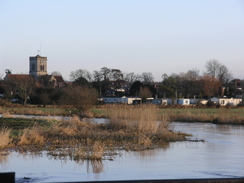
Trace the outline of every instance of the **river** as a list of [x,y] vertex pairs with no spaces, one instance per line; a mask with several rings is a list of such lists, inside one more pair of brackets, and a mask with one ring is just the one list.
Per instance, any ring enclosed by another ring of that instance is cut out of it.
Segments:
[[47,156],[44,151],[42,154],[34,154],[28,153],[24,154],[20,154],[13,152],[6,156],[0,156],[0,172],[16,172],[16,182],[50,182],[85,181],[108,180],[129,180],[152,179],[173,179],[196,178],[236,178],[244,176],[244,126],[232,125],[219,125],[208,123],[179,123],[174,122],[170,127],[174,130],[193,134],[190,140],[204,140],[204,142],[196,142],[192,141],[182,142],[176,142],[170,143],[169,148],[149,150],[138,152],[127,152],[123,151],[121,155],[114,157],[113,161],[107,160],[93,162],[89,161],[77,162],[71,161],[67,159],[62,160]]

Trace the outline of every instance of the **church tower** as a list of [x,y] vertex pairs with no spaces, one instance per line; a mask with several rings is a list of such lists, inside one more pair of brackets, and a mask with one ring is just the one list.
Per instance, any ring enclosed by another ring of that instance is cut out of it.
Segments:
[[47,75],[47,57],[43,57],[38,55],[34,57],[29,57],[29,74],[35,76],[33,77],[37,77],[43,75]]

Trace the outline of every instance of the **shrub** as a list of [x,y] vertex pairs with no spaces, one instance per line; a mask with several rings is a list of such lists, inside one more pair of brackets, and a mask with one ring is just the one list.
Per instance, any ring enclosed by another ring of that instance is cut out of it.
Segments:
[[210,100],[209,99],[206,105],[206,106],[211,107],[215,107],[217,105],[215,103]]

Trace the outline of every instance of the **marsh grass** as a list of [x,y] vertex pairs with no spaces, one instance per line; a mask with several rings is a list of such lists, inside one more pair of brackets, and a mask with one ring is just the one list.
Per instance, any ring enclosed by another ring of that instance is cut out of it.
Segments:
[[33,119],[25,118],[21,118],[5,117],[1,117],[0,120],[0,129],[6,127],[10,129],[16,130],[25,129],[29,127],[31,127],[35,125],[36,124],[41,125],[39,126],[44,126],[48,128],[51,124],[52,121],[53,123],[53,119],[47,120],[41,119],[37,119],[31,118]]
[[35,125],[34,126],[23,130],[22,134],[20,136],[19,140],[18,145],[25,145],[34,144],[43,145],[45,141],[45,138],[42,131],[39,126]]
[[21,106],[15,107],[2,107],[2,109],[0,109],[0,113],[8,113],[12,114],[27,115],[40,115],[51,116],[70,115],[70,111],[74,111],[72,109],[66,108],[60,108],[53,106],[55,107],[45,107],[47,108],[38,107],[30,105],[29,107],[24,107],[20,105]]
[[126,141],[126,144],[131,144],[128,142],[132,141],[134,143],[132,146],[133,149],[140,149],[151,148],[159,145],[159,146],[164,144],[169,141],[176,140],[185,140],[184,136],[169,130],[169,121],[171,120],[169,115],[165,113],[158,114],[158,109],[151,105],[133,106],[125,106],[121,105],[115,109],[110,109],[108,113],[108,118],[110,119],[110,123],[106,126],[118,135],[124,135],[120,138]]
[[0,138],[1,136],[0,141],[0,149],[1,149],[12,146],[12,140],[10,136],[11,132],[11,130],[7,128],[3,128],[2,130],[1,128],[0,134]]
[[162,109],[161,108],[160,113],[164,112],[169,114],[171,121],[186,122],[209,122],[221,124],[244,124],[244,110],[242,109],[235,109],[222,108],[218,109]]
[[105,155],[118,149],[123,150],[141,150],[167,146],[170,141],[182,140],[186,140],[186,134],[169,131],[169,115],[165,113],[158,115],[158,109],[152,106],[125,106],[121,105],[120,107],[108,109],[106,114],[110,120],[110,123],[100,124],[95,124],[83,121],[78,117],[74,117],[67,121],[57,121],[55,122],[42,120],[26,119],[5,118],[2,121],[4,125],[8,124],[9,126],[19,130],[18,135],[15,140],[15,146],[24,150],[30,150],[31,148],[41,150],[47,150],[49,154],[58,157],[63,157],[68,156],[74,160],[85,159],[97,160],[102,159]]
[[63,158],[68,157],[76,161],[87,159],[92,160],[100,160],[105,157],[111,157],[119,150],[135,151],[161,147],[169,147],[169,142],[186,140],[187,134],[170,131],[170,121],[203,122],[226,123],[244,124],[244,116],[243,109],[161,109],[155,106],[149,105],[128,106],[126,105],[117,105],[115,106],[106,106],[106,108],[102,108],[102,115],[108,118],[110,122],[102,124],[95,124],[82,121],[78,116],[74,117],[67,121],[60,121],[51,119],[36,119],[14,118],[10,112],[5,112],[4,117],[0,118],[0,129],[2,129],[0,133],[1,137],[0,148],[5,149],[11,147],[25,151],[32,150],[38,151],[47,150],[51,156]]
[[2,112],[2,117],[6,118],[10,118],[15,117],[13,115],[8,112]]

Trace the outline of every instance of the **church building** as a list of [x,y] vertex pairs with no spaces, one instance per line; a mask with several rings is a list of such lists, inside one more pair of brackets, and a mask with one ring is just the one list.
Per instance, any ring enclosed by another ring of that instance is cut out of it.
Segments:
[[41,76],[43,75],[47,75],[47,57],[43,57],[39,55],[33,57],[29,57],[29,74],[34,76],[35,77]]
[[4,79],[5,81],[17,83],[24,80],[27,81],[32,81],[33,79],[42,86],[46,85],[50,85],[54,87],[54,88],[58,87],[59,88],[63,87],[65,83],[62,77],[63,76],[60,76],[48,75],[47,70],[47,57],[39,56],[41,55],[35,55],[37,56],[33,56],[29,57],[29,74],[12,74],[10,70],[6,69],[6,75]]

